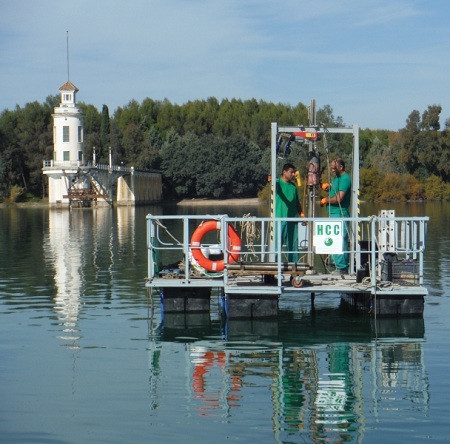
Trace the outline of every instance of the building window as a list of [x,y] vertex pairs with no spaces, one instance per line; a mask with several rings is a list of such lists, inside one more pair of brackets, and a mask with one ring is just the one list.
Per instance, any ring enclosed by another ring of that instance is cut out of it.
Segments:
[[83,155],[82,151],[78,151],[78,161],[80,161],[80,163],[83,159]]
[[64,98],[63,96],[64,101],[71,101],[71,94],[64,94]]
[[69,133],[69,126],[63,126],[63,142],[70,142]]
[[82,126],[78,126],[78,142],[81,143],[83,142],[83,128]]
[[70,161],[70,151],[64,151],[63,154],[63,161]]

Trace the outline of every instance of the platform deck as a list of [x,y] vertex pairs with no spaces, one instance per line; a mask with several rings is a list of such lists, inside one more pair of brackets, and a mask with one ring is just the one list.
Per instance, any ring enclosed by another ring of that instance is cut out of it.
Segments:
[[425,287],[418,285],[400,284],[388,282],[377,282],[377,287],[372,289],[371,284],[357,283],[355,277],[348,275],[338,276],[330,274],[306,275],[302,277],[303,284],[300,288],[293,286],[290,282],[290,275],[285,273],[279,284],[276,279],[274,283],[265,284],[262,276],[252,275],[229,275],[227,281],[220,277],[211,279],[205,278],[192,278],[188,280],[182,278],[156,278],[146,283],[147,287],[160,288],[187,288],[198,287],[221,288],[227,294],[258,294],[263,295],[276,294],[281,295],[285,293],[301,295],[315,293],[315,294],[328,293],[339,296],[343,293],[359,293],[396,296],[406,296],[410,295],[425,296],[429,293]]

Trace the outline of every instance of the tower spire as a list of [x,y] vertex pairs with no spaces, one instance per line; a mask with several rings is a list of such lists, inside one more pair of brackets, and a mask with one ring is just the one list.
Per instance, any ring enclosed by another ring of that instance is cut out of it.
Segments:
[[70,81],[70,77],[69,62],[69,31],[66,31],[67,36],[66,41],[67,39],[67,66],[68,82]]

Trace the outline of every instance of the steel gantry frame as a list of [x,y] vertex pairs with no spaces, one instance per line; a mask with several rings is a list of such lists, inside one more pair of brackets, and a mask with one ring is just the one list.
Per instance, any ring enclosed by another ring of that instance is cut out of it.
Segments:
[[[271,125],[271,179],[271,216],[276,214],[276,178],[278,173],[277,168],[277,140],[280,133],[292,134],[301,131],[314,133],[315,131],[323,137],[327,134],[348,134],[353,135],[352,166],[351,173],[352,181],[350,217],[355,218],[359,217],[359,184],[360,180],[359,169],[359,125],[354,125],[351,127],[328,128],[324,126],[280,126],[275,121]],[[308,211],[307,216],[311,218],[315,218],[315,203],[318,185],[309,186],[307,207]],[[359,251],[360,247],[355,237],[358,232],[357,222],[352,221],[350,232],[354,234],[349,237],[351,243],[350,248],[351,251]],[[350,258],[350,264],[355,262],[357,270],[361,266],[359,254],[351,253]],[[308,142],[309,147],[309,151],[316,151],[315,141]],[[308,238],[309,245],[312,245],[312,231],[309,229]],[[310,257],[308,262],[313,263],[315,258]],[[268,241],[271,243],[273,237]]]

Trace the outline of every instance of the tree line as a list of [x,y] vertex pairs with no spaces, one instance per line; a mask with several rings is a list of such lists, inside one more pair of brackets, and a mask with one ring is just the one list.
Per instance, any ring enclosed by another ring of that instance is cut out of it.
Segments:
[[[148,98],[139,103],[133,100],[110,115],[106,104],[100,112],[94,105],[78,103],[85,116],[85,160],[92,160],[94,153],[98,163],[109,163],[109,149],[114,163],[144,169],[160,169],[163,176],[164,195],[167,199],[251,197],[264,194],[270,169],[271,121],[286,126],[309,125],[308,107],[299,102],[296,106],[252,100],[225,99],[219,102],[215,97],[204,100],[190,101],[182,105],[175,104],[166,99],[161,101]],[[422,114],[415,110],[407,117],[405,128],[398,131],[360,129],[361,198],[366,200],[439,199],[450,199],[450,168],[448,160],[450,140],[450,119],[446,120],[445,128],[441,130],[439,122],[442,109],[439,105],[431,105]],[[43,198],[47,195],[46,177],[42,173],[43,161],[53,159],[53,108],[59,104],[59,96],[48,96],[44,103],[34,102],[0,113],[0,198],[12,197],[13,191],[26,199]],[[316,146],[321,162],[324,181],[328,173],[327,162],[331,156],[344,158],[350,166],[353,143],[351,135],[325,133]],[[292,162],[306,175],[308,159],[308,145],[293,141],[287,151],[280,154],[278,163]],[[345,126],[343,118],[334,116],[331,106],[327,105],[317,110],[316,121],[326,128]]]

